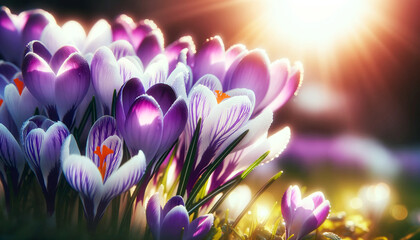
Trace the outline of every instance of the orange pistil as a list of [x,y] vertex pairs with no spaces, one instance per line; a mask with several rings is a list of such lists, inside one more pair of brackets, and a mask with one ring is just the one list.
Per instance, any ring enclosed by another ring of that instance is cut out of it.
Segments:
[[103,181],[105,176],[106,170],[106,165],[105,158],[110,154],[114,153],[115,152],[107,147],[108,146],[103,145],[102,148],[102,153],[99,146],[97,146],[95,152],[94,150],[94,154],[97,154],[99,158],[100,162],[98,168],[102,176]]
[[2,106],[3,102],[2,98],[1,100],[0,98],[0,106]]
[[15,77],[14,82],[18,90],[19,94],[20,95],[21,95],[25,86],[23,82],[24,81],[22,81],[17,78],[16,79]]
[[231,97],[225,93],[221,92],[223,91],[215,90],[217,103],[219,104],[221,102],[225,99]]

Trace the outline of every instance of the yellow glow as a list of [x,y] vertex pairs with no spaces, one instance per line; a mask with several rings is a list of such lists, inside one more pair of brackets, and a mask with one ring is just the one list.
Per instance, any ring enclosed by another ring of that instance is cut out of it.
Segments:
[[363,205],[363,203],[361,199],[356,197],[354,199],[353,197],[350,201],[350,207],[354,209],[360,209]]
[[236,216],[243,210],[250,200],[251,198],[251,192],[250,188],[246,185],[240,185],[234,189],[231,193],[227,199],[228,207],[230,211],[231,216]]
[[270,214],[270,209],[265,206],[259,206],[261,205],[257,206],[257,219],[259,223],[263,223],[262,222],[266,221]]
[[399,221],[401,221],[407,218],[408,214],[408,212],[407,208],[403,205],[394,205],[391,210],[391,214],[393,218]]
[[328,46],[336,39],[351,32],[361,24],[364,17],[369,11],[369,0],[265,0],[267,15],[266,23],[274,30],[272,34],[279,34],[297,42],[301,44],[313,46]]

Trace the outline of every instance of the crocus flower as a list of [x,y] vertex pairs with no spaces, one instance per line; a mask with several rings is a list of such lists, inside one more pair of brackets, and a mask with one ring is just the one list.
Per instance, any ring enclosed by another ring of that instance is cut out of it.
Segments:
[[41,33],[45,26],[51,22],[56,23],[52,15],[40,9],[26,11],[22,12],[18,15],[12,14],[8,8],[2,5],[0,12],[0,53],[5,59],[14,63],[20,65],[23,57],[24,49],[27,43],[33,40],[40,40]]
[[72,20],[65,23],[61,27],[54,23],[48,24],[44,29],[40,38],[41,42],[43,42],[47,48],[51,52],[55,52],[62,47],[68,45],[73,45],[84,55],[91,53],[92,54],[100,47],[109,45],[112,41],[111,27],[107,21],[103,19],[100,19],[94,24],[88,34],[87,34],[82,26],[77,22]]
[[83,203],[85,215],[90,225],[95,226],[104,214],[106,208],[112,199],[126,191],[139,182],[146,168],[146,161],[143,152],[139,151],[137,155],[133,157],[120,167],[123,151],[123,143],[116,125],[115,119],[109,116],[103,116],[97,120],[90,130],[86,146],[86,156],[81,156],[74,137],[71,135],[66,139],[63,145],[61,157],[63,162],[62,166],[64,175],[69,184],[79,193]]
[[118,94],[118,98],[116,108],[116,116],[118,126],[132,154],[141,149],[145,154],[148,161],[167,150],[175,141],[183,131],[187,120],[187,106],[184,99],[177,96],[175,92],[169,85],[162,83],[155,84],[145,92],[142,82],[138,78],[133,78],[126,82],[121,88]]
[[174,196],[167,202],[163,208],[161,207],[159,194],[154,194],[147,203],[146,214],[147,222],[155,239],[158,240],[174,239],[191,240],[196,240],[203,239],[212,227],[214,219],[213,215],[211,214],[204,215],[197,218],[190,223],[188,213],[184,205],[184,202],[181,196]]
[[284,194],[282,198],[281,209],[286,228],[286,235],[285,239],[296,240],[301,239],[312,231],[318,228],[326,219],[330,210],[330,202],[326,200],[322,192],[315,192],[303,199],[302,200],[300,190],[298,186],[290,186]]
[[242,45],[234,45],[225,52],[223,43],[220,37],[216,36],[207,40],[207,41],[196,54],[194,57],[194,65],[193,69],[194,81],[198,81],[203,76],[207,74],[211,74],[217,77],[221,81],[224,92],[238,88],[245,88],[253,91],[255,95],[255,102],[254,115],[258,113],[268,106],[274,111],[286,103],[296,92],[301,83],[303,75],[303,70],[300,63],[295,64],[295,66],[291,67],[289,61],[286,59],[277,60],[271,63],[265,51],[257,49],[249,51]]
[[56,190],[61,172],[61,164],[60,157],[61,147],[64,140],[70,133],[66,126],[60,122],[54,122],[42,116],[34,116],[27,120],[22,127],[21,140],[27,159],[29,166],[36,176],[45,198],[47,206],[47,212],[51,215],[54,211],[54,205]]
[[91,62],[92,80],[93,87],[96,93],[99,98],[106,109],[105,113],[110,113],[113,95],[114,90],[118,91],[126,81],[134,77],[139,78],[143,72],[143,67],[140,61],[136,56],[133,47],[126,41],[120,40],[113,43],[108,47],[104,46],[99,48],[95,53]]
[[[10,188],[13,189],[14,194],[18,194],[22,179],[22,175],[25,165],[25,160],[24,155],[19,144],[14,137],[4,125],[0,123],[0,179],[4,189],[6,204],[9,208],[10,200]],[[9,178],[11,182],[7,182]]]
[[88,90],[90,82],[90,72],[88,63],[77,50],[74,46],[65,46],[61,48],[51,56],[50,52],[46,48],[40,41],[34,41],[28,44],[22,67],[23,78],[25,85],[35,98],[45,106],[48,114],[51,119],[56,120],[61,119],[67,126],[71,127],[76,109],[86,94]]

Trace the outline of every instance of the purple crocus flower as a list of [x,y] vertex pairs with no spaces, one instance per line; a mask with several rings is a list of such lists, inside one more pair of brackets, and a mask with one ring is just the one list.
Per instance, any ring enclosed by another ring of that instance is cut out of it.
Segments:
[[90,72],[88,63],[77,50],[74,46],[64,46],[52,55],[40,41],[34,41],[28,44],[22,67],[23,80],[27,88],[37,100],[45,106],[48,114],[51,119],[56,120],[61,119],[67,126],[71,127],[77,107],[83,99],[88,90],[90,82]]
[[217,77],[221,82],[224,92],[238,88],[245,88],[253,91],[255,95],[255,101],[254,116],[268,106],[274,111],[286,103],[296,92],[302,81],[303,71],[301,64],[299,62],[292,67],[287,59],[278,60],[271,63],[265,51],[258,49],[249,51],[242,45],[234,45],[225,52],[223,42],[219,36],[208,39],[194,57],[194,65],[193,69],[194,81],[198,81],[202,77],[207,74],[211,74]]
[[18,15],[12,14],[8,8],[2,5],[0,12],[0,53],[5,59],[14,63],[20,65],[23,57],[24,49],[27,43],[33,40],[39,40],[42,32],[46,25],[51,22],[56,23],[52,15],[40,9],[25,11]]
[[318,228],[326,219],[330,210],[330,202],[326,200],[322,192],[315,192],[303,199],[302,200],[300,190],[298,186],[290,186],[284,194],[282,198],[281,207],[282,214],[285,222],[286,230],[286,235],[285,239],[295,240],[299,240],[301,239],[312,231]]
[[64,140],[70,133],[66,126],[60,122],[54,122],[42,116],[34,116],[27,120],[22,127],[21,140],[27,159],[29,165],[36,176],[40,185],[46,201],[47,211],[50,215],[54,213],[54,205],[56,190],[61,172],[61,164],[60,157],[61,147]]
[[156,156],[167,150],[172,145],[182,132],[186,124],[188,110],[184,99],[177,96],[174,90],[169,85],[162,83],[155,84],[145,92],[142,82],[138,78],[133,78],[126,82],[121,88],[118,94],[118,98],[116,108],[116,116],[118,126],[132,154],[141,149],[145,154],[147,161],[150,161]]
[[97,120],[90,130],[86,146],[86,156],[81,156],[76,142],[72,134],[66,139],[63,145],[61,156],[63,163],[62,167],[64,175],[68,182],[75,190],[79,192],[84,206],[84,211],[89,224],[94,227],[99,221],[103,215],[106,208],[112,199],[126,191],[139,182],[146,168],[146,162],[145,157],[142,151],[138,151],[137,155],[133,157],[120,167],[123,153],[123,143],[116,125],[116,120],[109,116],[103,116]]
[[[10,188],[13,189],[14,194],[18,194],[22,179],[22,175],[25,165],[25,160],[24,155],[19,144],[14,137],[4,125],[0,123],[0,180],[3,186],[5,196],[6,204],[9,209],[10,205]],[[11,182],[7,182],[9,178]]]
[[110,113],[113,95],[114,90],[119,90],[126,81],[134,77],[141,78],[143,71],[143,67],[140,61],[136,55],[133,48],[127,41],[120,40],[113,43],[108,47],[100,47],[95,53],[91,62],[92,80],[93,87],[95,91],[105,108],[105,113]]
[[212,214],[209,214],[201,216],[189,223],[189,216],[184,204],[183,198],[180,196],[174,196],[167,202],[163,208],[161,207],[159,194],[155,193],[150,199],[147,204],[146,213],[147,222],[155,239],[158,240],[174,239],[191,240],[198,240],[204,238],[210,230],[213,224],[214,218]]

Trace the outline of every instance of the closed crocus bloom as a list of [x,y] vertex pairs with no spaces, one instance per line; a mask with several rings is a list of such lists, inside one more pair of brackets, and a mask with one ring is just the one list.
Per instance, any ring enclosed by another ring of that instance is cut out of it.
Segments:
[[45,198],[47,206],[47,210],[50,215],[54,212],[54,206],[56,190],[61,172],[61,168],[60,153],[62,144],[67,136],[70,134],[66,126],[60,122],[54,122],[42,116],[34,116],[27,120],[22,127],[21,140],[27,159],[29,166],[36,176]]
[[114,42],[108,47],[100,47],[95,53],[91,62],[92,84],[96,94],[102,103],[106,113],[110,113],[114,90],[118,91],[126,81],[134,77],[140,77],[143,72],[143,67],[140,61],[136,55],[131,45],[126,40],[121,40]]
[[25,85],[31,93],[39,102],[45,106],[48,114],[51,119],[56,120],[60,119],[70,128],[74,120],[74,115],[78,106],[85,96],[88,90],[90,82],[90,72],[88,63],[77,50],[74,46],[64,46],[52,55],[50,53],[40,41],[34,41],[28,44],[22,67],[22,74]]
[[209,214],[198,217],[190,223],[188,213],[184,205],[184,202],[181,196],[175,196],[168,200],[168,201],[163,208],[161,207],[159,194],[157,193],[150,198],[147,205],[146,212],[147,221],[155,240],[162,240],[177,239],[182,240],[196,240],[203,239],[211,229],[214,219],[213,215]]
[[55,21],[51,14],[39,9],[21,12],[19,15],[12,14],[8,8],[3,6],[0,11],[0,53],[5,59],[14,63],[20,65],[22,60],[25,45],[32,40],[39,40],[43,29],[51,22],[55,22]]
[[316,192],[302,199],[300,190],[298,186],[290,186],[283,196],[281,204],[281,209],[286,228],[286,239],[297,240],[301,239],[311,232],[319,227],[326,219],[330,210],[330,202],[326,200],[322,192]]
[[14,137],[4,125],[0,123],[0,179],[3,186],[5,197],[7,207],[9,208],[10,200],[10,188],[13,189],[13,193],[18,194],[20,185],[21,185],[22,175],[25,165],[25,160],[24,155],[19,144]]
[[118,126],[122,133],[131,153],[134,153],[140,150],[144,152],[148,161],[159,155],[168,149],[177,139],[184,129],[187,119],[187,106],[184,100],[176,95],[173,89],[169,85],[162,83],[155,84],[145,92],[141,80],[134,78],[126,82],[118,93],[118,98],[116,108],[116,114]]
[[195,53],[196,53],[196,49],[195,45],[191,36],[185,36],[180,38],[166,47],[164,52],[166,57],[167,57],[169,64],[169,72],[172,72],[175,68],[178,62],[182,61],[182,59],[180,59],[180,54],[182,57],[182,55],[181,51],[186,50],[187,51],[182,54],[185,54],[186,60],[185,58],[185,63],[189,66],[191,66],[193,62],[193,58]]
[[134,156],[120,167],[123,151],[123,143],[119,132],[117,128],[115,119],[109,116],[103,116],[97,120],[90,130],[86,146],[86,156],[81,155],[74,137],[71,134],[64,142],[61,155],[63,173],[70,186],[79,193],[83,203],[85,215],[90,226],[93,227],[99,222],[111,200],[122,193],[126,191],[139,182],[146,168],[146,162],[144,154],[140,151]]

